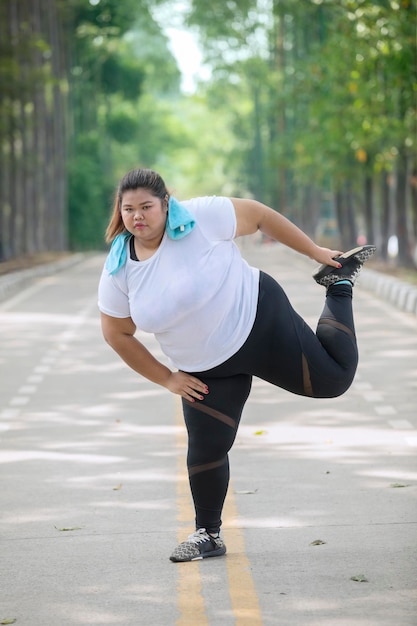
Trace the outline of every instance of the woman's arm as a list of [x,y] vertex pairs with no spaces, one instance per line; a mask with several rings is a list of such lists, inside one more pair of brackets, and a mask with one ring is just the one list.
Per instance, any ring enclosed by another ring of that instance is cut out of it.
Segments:
[[144,345],[134,337],[136,326],[131,318],[114,318],[101,312],[101,323],[104,339],[116,352],[129,367],[149,380],[166,388],[173,393],[180,395],[191,402],[196,398],[202,400],[204,396],[200,395],[208,392],[206,385],[198,379],[184,372],[174,372],[154,358]]
[[235,208],[237,223],[236,237],[255,233],[259,230],[266,235],[307,256],[322,264],[326,264],[335,267],[340,267],[340,263],[333,258],[343,253],[338,250],[333,250],[317,246],[307,235],[288,219],[276,211],[257,201],[248,199],[230,198]]

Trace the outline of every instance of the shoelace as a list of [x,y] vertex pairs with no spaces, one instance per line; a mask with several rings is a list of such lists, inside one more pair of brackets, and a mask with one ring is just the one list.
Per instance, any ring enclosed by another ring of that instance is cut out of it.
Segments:
[[192,534],[188,536],[188,541],[193,543],[198,544],[211,539],[211,538],[215,539],[216,538],[210,536],[206,531],[205,529],[199,529]]

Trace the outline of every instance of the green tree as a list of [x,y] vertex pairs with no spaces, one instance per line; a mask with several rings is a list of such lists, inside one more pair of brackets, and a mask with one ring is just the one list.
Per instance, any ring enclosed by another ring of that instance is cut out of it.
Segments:
[[[102,1],[89,7],[84,3],[74,3],[71,19],[75,36],[72,43],[71,88],[71,134],[69,176],[69,209],[70,243],[73,248],[90,248],[103,246],[103,231],[97,228],[97,224],[104,225],[112,199],[113,187],[118,167],[117,155],[130,154],[132,161],[124,163],[123,168],[133,167],[140,159],[140,147],[144,150],[146,133],[148,158],[154,145],[159,145],[157,125],[142,117],[148,114],[143,111],[142,101],[151,88],[155,91],[151,78],[159,76],[157,82],[160,89],[167,88],[171,93],[179,87],[179,73],[167,48],[166,39],[153,19],[145,1],[128,0],[121,3],[114,0]],[[164,70],[158,75],[157,66],[165,58]],[[119,149],[130,144],[132,149]],[[151,46],[150,33],[154,36]]]
[[[415,55],[415,44],[410,26],[412,6],[410,2],[357,2],[347,1],[336,5],[329,3],[327,19],[328,35],[323,45],[318,48],[307,67],[306,77],[299,81],[298,91],[308,90],[311,95],[306,118],[309,122],[298,139],[307,143],[307,152],[310,156],[310,175],[318,177],[330,176],[337,195],[346,197],[347,190],[357,198],[356,215],[369,240],[380,240],[381,251],[385,253],[389,234],[397,234],[400,245],[400,264],[412,265],[413,234],[406,227],[411,206],[409,199],[410,182],[405,173],[415,164],[415,135],[413,127],[415,116],[416,67],[412,60]],[[393,205],[388,204],[387,176],[396,181],[396,195]],[[319,151],[322,159],[312,159],[311,148],[314,144]],[[339,212],[342,235],[346,232],[342,224],[346,209]],[[383,183],[379,195],[374,191],[381,178]],[[323,58],[331,60],[323,64]]]
[[62,17],[58,3],[53,0],[22,0],[18,2],[3,0],[0,4],[0,81],[2,86],[0,98],[0,260],[6,260],[24,254],[65,249],[67,243],[66,222],[66,201],[64,119],[64,106],[67,88],[65,68],[65,56],[61,48],[63,29]]
[[[415,29],[416,5],[412,0],[272,0],[268,3],[257,0],[232,0],[226,3],[205,3],[200,0],[193,0],[188,22],[200,29],[207,57],[214,67],[213,78],[224,86],[226,76],[231,84],[225,91],[223,105],[232,105],[238,118],[236,145],[246,136],[246,168],[242,167],[253,193],[276,199],[278,207],[311,231],[318,225],[317,206],[321,206],[320,214],[328,224],[334,212],[344,247],[350,246],[360,231],[386,251],[389,234],[397,234],[400,246],[399,262],[404,265],[411,264],[416,230],[416,195],[415,178],[407,173],[416,171],[415,129],[416,59]],[[390,203],[386,193],[392,180],[395,184],[394,202]],[[241,95],[252,104],[244,113],[239,99]],[[234,104],[228,97],[233,89],[240,94]],[[413,229],[406,227],[411,221]]]

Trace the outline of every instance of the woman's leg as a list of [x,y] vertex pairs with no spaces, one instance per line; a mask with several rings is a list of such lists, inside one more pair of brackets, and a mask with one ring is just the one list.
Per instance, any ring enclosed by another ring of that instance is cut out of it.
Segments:
[[282,288],[274,279],[265,273],[261,274],[257,316],[252,331],[244,345],[235,355],[215,370],[221,377],[223,366],[228,372],[241,371],[255,375],[293,393],[315,397],[332,397],[340,395],[346,391],[352,382],[356,370],[358,358],[352,310],[352,288],[349,284],[332,285],[327,291],[325,306],[319,320],[316,335],[293,308]]
[[321,370],[320,357],[316,359],[316,352],[313,350],[310,356],[308,365],[311,379],[314,379],[315,397],[330,397],[344,393],[350,387],[356,372],[358,361],[358,353],[352,307],[352,286],[347,284],[336,284],[330,286],[327,290],[325,305],[317,325],[316,336],[328,354],[338,366],[338,374],[336,384],[331,381],[334,377],[333,369],[326,378],[321,376]]
[[[351,385],[357,364],[357,352],[351,302],[352,290],[350,285],[332,285],[327,291],[326,302],[315,334],[293,308],[281,287],[268,275],[261,273],[257,316],[252,330],[243,347],[232,357],[212,370],[193,373],[209,386],[209,393],[202,402],[182,402],[189,439],[187,462],[191,489],[196,513],[196,529],[205,528],[212,536],[217,534],[221,525],[221,513],[229,482],[228,452],[234,442],[242,411],[250,391],[252,374],[297,394],[318,397],[330,397],[342,394]],[[225,548],[221,540],[197,534],[178,546],[170,558],[175,562],[225,554]]]
[[229,482],[229,468],[228,453],[235,439],[242,411],[249,394],[251,386],[251,376],[243,374],[216,378],[200,373],[197,376],[209,386],[209,393],[203,401],[190,402],[183,400],[183,409],[189,442],[187,462],[191,490],[194,502],[196,515],[196,529],[205,528],[209,533],[218,534],[221,524],[221,514]]

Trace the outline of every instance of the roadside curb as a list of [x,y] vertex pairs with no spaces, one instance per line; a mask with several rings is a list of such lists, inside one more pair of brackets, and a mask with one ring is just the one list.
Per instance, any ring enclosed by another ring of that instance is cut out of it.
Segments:
[[29,269],[19,270],[0,276],[0,302],[3,302],[14,295],[20,290],[31,285],[36,278],[50,275],[68,268],[79,263],[86,258],[86,254],[79,253],[69,256],[62,260],[50,263],[41,264]]
[[417,315],[417,287],[405,282],[379,272],[369,269],[363,269],[358,282],[358,286],[373,292],[383,299],[389,302],[398,308],[406,312]]

